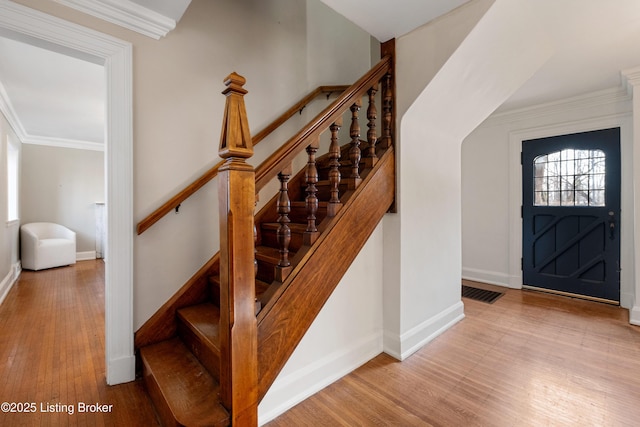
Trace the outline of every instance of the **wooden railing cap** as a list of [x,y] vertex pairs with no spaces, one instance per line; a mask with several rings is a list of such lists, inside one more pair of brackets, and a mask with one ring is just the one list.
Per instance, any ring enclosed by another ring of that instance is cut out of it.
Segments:
[[226,77],[223,81],[227,87],[222,93],[226,95],[230,92],[234,92],[239,93],[243,95],[249,92],[245,89],[243,87],[247,80],[242,76],[238,74],[234,71]]
[[236,158],[237,159],[243,159],[250,158],[253,154],[253,148],[244,100],[244,95],[248,92],[242,86],[246,83],[246,79],[233,71],[225,80],[224,83],[227,87],[222,93],[226,96],[226,102],[218,155],[224,159]]

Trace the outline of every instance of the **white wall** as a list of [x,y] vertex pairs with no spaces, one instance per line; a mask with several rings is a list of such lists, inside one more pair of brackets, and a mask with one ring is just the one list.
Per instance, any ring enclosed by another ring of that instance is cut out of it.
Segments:
[[[324,70],[331,70],[330,82],[348,82],[369,68],[369,36],[338,15],[330,13],[316,1],[302,2],[291,0],[210,1],[194,0],[175,29],[161,40],[154,40],[50,2],[20,0],[26,5],[131,42],[133,46],[134,152],[134,220],[141,220],[219,160],[217,154],[224,101],[222,80],[234,70],[248,79],[245,87],[249,92],[245,98],[251,131],[258,131],[326,78],[317,71],[309,74],[308,53],[309,49],[327,51],[323,34],[332,33],[331,43],[340,38],[340,54],[314,58],[314,71],[321,60]],[[134,240],[134,330],[141,325],[218,250],[217,194],[215,179],[182,205],[178,214],[170,214]],[[257,164],[282,141],[273,139],[257,147],[252,163]],[[342,52],[351,52],[351,61],[345,61]]]
[[[247,2],[222,1],[216,2],[194,1],[174,31],[161,41],[134,47],[138,53],[134,67],[137,98],[136,123],[136,218],[140,219],[218,160],[217,148],[224,104],[222,79],[233,70],[246,77],[248,93],[245,98],[252,133],[259,130],[324,80],[317,72],[309,74],[308,51],[326,50],[318,21],[322,19],[333,34],[344,35],[341,49],[358,53],[351,62],[339,62],[340,56],[312,57],[333,71],[327,80],[348,82],[369,68],[368,35],[335,14],[327,17],[326,7],[310,2],[309,8],[324,13],[311,14],[305,2],[286,0],[265,2],[256,0]],[[195,272],[218,248],[217,198],[216,185],[214,181],[182,205],[179,215],[170,214],[136,240],[136,299],[135,322],[138,327]],[[273,151],[273,147],[284,140],[272,138],[258,145],[252,163],[257,164]],[[308,21],[315,23],[313,34],[307,32]],[[159,272],[156,265],[162,265],[166,268]],[[169,122],[171,126],[157,126]]]
[[[217,153],[224,105],[223,80],[233,70],[247,78],[245,99],[251,130],[254,134],[319,84],[350,84],[371,67],[370,36],[316,0],[276,0],[220,1],[194,0],[174,31],[161,40],[154,40],[72,10],[53,2],[18,0],[23,4],[114,36],[133,44],[134,156],[134,219],[138,222],[219,160]],[[138,328],[202,266],[218,249],[217,184],[215,180],[182,204],[178,214],[170,214],[134,240],[134,329]],[[381,274],[359,276],[363,269],[354,266],[356,273],[350,273],[338,287],[339,296],[328,303],[312,329],[323,335],[331,334],[337,324],[349,324],[355,316],[360,319],[329,343],[312,336],[299,346],[301,356],[333,361],[321,372],[345,372],[362,363],[381,349],[379,334],[381,329],[380,300]],[[299,388],[279,392],[275,405],[294,399],[317,385],[315,377],[304,377],[305,363],[294,357],[286,374],[303,377]],[[361,252],[367,274],[372,270],[368,265],[383,266],[380,237]],[[283,139],[271,138],[257,146],[252,163],[258,164]],[[353,352],[335,354],[346,343],[359,342],[364,337],[365,342]],[[294,117],[289,130],[301,126],[312,109],[306,109],[303,115]],[[314,102],[316,111],[326,105],[326,99]],[[366,355],[358,353],[364,347]]]
[[77,252],[88,258],[96,249],[96,202],[104,202],[104,153],[100,151],[86,150],[27,144],[22,144],[21,201],[21,223],[40,222],[53,222],[64,225],[76,232]]
[[463,240],[463,277],[518,289],[522,286],[522,273],[520,269],[520,258],[522,254],[522,233],[520,211],[522,197],[520,157],[522,140],[621,126],[622,178],[621,250],[621,305],[631,309],[635,292],[635,276],[633,232],[634,224],[633,187],[633,132],[631,99],[624,88],[613,89],[555,103],[497,115],[490,118],[465,139],[462,152],[463,212],[462,218]]
[[[431,163],[450,166],[449,162],[443,164],[441,158],[433,158],[430,153],[425,153],[427,147],[419,141],[407,142],[413,137],[408,129],[398,129],[404,121],[403,117],[425,88],[460,45],[492,4],[494,0],[484,0],[470,3],[396,40],[396,102],[397,108],[396,183],[398,214],[386,216],[384,220],[385,261],[383,299],[384,325],[384,350],[398,359],[406,358],[424,338],[461,317],[462,308],[457,306],[459,299],[450,285],[446,293],[447,300],[444,304],[432,305],[429,296],[421,296],[412,303],[404,288],[413,282],[413,287],[437,293],[439,288],[433,287],[430,276],[414,277],[415,269],[406,264],[415,262],[422,264],[428,255],[423,252],[422,243],[432,241],[432,237],[414,236],[407,223],[419,220],[428,206],[423,194],[412,194],[407,187],[415,175],[417,184],[425,182],[421,175]],[[420,319],[408,326],[402,312],[407,308],[411,310],[418,305],[422,305],[424,319],[433,318],[434,326],[423,335],[419,328],[407,337],[406,333],[423,323]],[[438,314],[445,311],[454,306],[451,313],[438,320]],[[419,337],[411,344],[403,345],[404,341],[413,336]],[[450,173],[455,184],[455,170]],[[448,221],[448,213],[441,218]],[[439,206],[437,212],[443,212]]]
[[265,423],[351,371],[382,352],[382,315],[383,227],[381,222],[357,257],[329,299],[259,406],[259,424]]
[[[549,57],[552,51],[537,20],[522,1],[497,0],[493,2],[473,2],[431,25],[425,26],[397,40],[397,73],[398,119],[400,132],[398,178],[400,193],[399,214],[385,223],[385,240],[395,251],[385,256],[389,269],[385,271],[385,351],[401,359],[406,357],[463,317],[463,307],[460,296],[461,240],[461,171],[460,156],[462,140],[535,72]],[[451,38],[460,43],[441,44],[454,50],[439,70],[432,68],[427,59],[447,56],[433,46],[440,46],[438,35],[447,40],[449,27],[461,32]],[[436,73],[430,80],[423,73]],[[416,82],[423,82],[427,87],[422,87]]]
[[7,139],[10,137],[19,142],[15,133],[2,113],[0,113],[0,304],[3,300],[17,278],[19,273],[19,221],[8,222],[7,195]]

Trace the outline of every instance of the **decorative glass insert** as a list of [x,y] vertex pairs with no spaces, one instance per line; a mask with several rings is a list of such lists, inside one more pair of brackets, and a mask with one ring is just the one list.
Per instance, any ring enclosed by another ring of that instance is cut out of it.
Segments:
[[605,153],[601,150],[583,150],[565,149],[563,150],[536,157],[534,161],[534,206],[605,206]]

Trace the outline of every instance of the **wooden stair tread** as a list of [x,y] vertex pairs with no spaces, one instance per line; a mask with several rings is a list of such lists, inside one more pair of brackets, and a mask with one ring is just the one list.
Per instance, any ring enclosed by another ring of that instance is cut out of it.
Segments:
[[[331,184],[332,183],[328,180],[320,180],[315,184],[317,188],[318,187],[330,186]],[[348,179],[348,176],[344,176],[341,178],[340,185],[341,186],[343,186],[347,184],[343,182],[346,179]]]
[[178,309],[178,315],[191,330],[200,337],[202,341],[206,341],[208,345],[214,348],[219,352],[219,324],[220,314],[219,309],[216,305],[209,303],[205,303]]
[[[295,208],[306,208],[306,201],[302,200],[303,201],[291,201],[290,204],[292,209]],[[319,201],[318,203],[318,207],[319,209],[326,208],[329,203],[330,202],[324,201]]]
[[[269,283],[263,281],[256,278],[255,281],[255,288],[256,296],[259,296],[267,290],[270,285]],[[217,287],[219,290],[220,284],[220,280],[219,275],[213,275],[209,277],[209,281],[212,285]],[[269,247],[262,246],[262,248],[267,248]],[[269,248],[270,250],[274,248]],[[257,247],[257,249],[261,247]]]
[[144,347],[140,351],[141,358],[144,364],[145,378],[149,392],[162,418],[169,416],[170,420],[163,420],[165,424],[175,424],[187,426],[228,426],[230,422],[228,413],[217,400],[219,385],[183,344],[180,339],[175,338]]
[[[256,259],[273,264],[277,264],[280,259],[280,254],[278,249],[273,247],[265,246],[256,246]],[[295,252],[290,251],[289,256],[295,255]],[[255,281],[258,282],[260,281],[258,280]],[[256,284],[257,289],[257,283]]]
[[[288,226],[292,233],[305,233],[307,226],[307,224],[297,223],[289,223]],[[261,224],[261,228],[264,230],[277,230],[280,226],[280,224],[276,222],[266,222]]]

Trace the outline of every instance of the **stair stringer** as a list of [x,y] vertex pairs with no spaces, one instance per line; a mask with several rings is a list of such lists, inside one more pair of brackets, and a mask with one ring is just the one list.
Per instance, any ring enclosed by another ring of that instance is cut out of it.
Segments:
[[273,297],[268,304],[258,316],[258,344],[259,400],[263,398],[334,290],[384,215],[393,203],[395,195],[395,158],[393,148],[388,148],[378,163],[345,204],[319,239],[300,261],[282,286],[282,291]]

